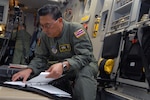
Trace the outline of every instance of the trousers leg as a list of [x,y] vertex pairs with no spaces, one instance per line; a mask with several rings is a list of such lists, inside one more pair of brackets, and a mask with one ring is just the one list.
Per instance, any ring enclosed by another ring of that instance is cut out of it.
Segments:
[[74,90],[73,89],[74,94],[73,92],[74,96],[73,95],[74,99],[75,100],[94,100],[96,99],[97,83],[96,79],[95,78],[96,73],[93,72],[94,69],[92,67],[88,66],[84,67],[81,71],[78,72],[80,73],[77,73],[75,81]]

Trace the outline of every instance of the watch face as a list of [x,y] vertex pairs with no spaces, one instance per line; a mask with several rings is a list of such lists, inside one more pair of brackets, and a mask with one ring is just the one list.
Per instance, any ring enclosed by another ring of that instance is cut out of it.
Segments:
[[64,63],[62,63],[63,67],[63,71],[67,71],[67,65]]

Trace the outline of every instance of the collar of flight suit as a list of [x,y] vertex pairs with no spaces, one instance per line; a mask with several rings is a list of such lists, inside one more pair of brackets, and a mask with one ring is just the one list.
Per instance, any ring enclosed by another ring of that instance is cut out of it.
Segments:
[[63,26],[62,31],[60,37],[56,37],[55,39],[58,39],[62,37],[65,33],[66,31],[67,33],[67,23],[63,18],[62,24],[63,22]]

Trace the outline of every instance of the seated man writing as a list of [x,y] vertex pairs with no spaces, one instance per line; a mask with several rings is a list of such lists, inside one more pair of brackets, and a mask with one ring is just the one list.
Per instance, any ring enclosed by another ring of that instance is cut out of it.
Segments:
[[[28,79],[31,74],[38,75],[41,71],[45,70],[51,73],[46,77],[49,78],[59,78],[65,71],[66,75],[71,76],[67,79],[73,78],[75,82],[73,89],[73,99],[76,100],[94,100],[96,99],[96,95],[97,83],[95,79],[96,76],[98,71],[97,64],[97,62],[94,57],[93,52],[92,44],[88,35],[88,34],[81,24],[80,24],[73,22],[69,22],[65,21],[62,17],[62,14],[59,7],[55,5],[52,5],[48,4],[39,9],[38,12],[40,23],[43,33],[40,40],[37,45],[35,52],[35,56],[28,66],[28,68],[13,75],[12,80],[15,81],[21,77],[23,78],[23,82],[24,82]],[[56,63],[55,63],[50,66],[46,67],[48,63],[48,60],[55,62],[56,60]]]

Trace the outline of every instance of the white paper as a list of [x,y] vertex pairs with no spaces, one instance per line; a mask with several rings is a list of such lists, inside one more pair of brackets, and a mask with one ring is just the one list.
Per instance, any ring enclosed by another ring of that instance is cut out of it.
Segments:
[[14,81],[8,82],[4,82],[4,84],[9,84],[23,86],[23,88],[26,84],[29,85],[35,85],[35,84],[39,85],[43,84],[47,84],[51,81],[55,79],[53,78],[46,78],[46,76],[50,73],[48,72],[41,72],[39,75],[29,80],[25,83],[24,83],[21,81],[16,81],[12,82]]
[[6,84],[7,84],[20,86],[25,87],[26,83],[24,83],[21,81],[14,81],[16,82],[11,81],[7,81],[3,83]]
[[46,76],[50,73],[48,72],[41,72],[39,75],[27,81],[27,85],[29,83],[42,83],[40,84],[44,83],[48,83],[56,79],[52,78],[46,78]]
[[60,97],[67,97],[71,98],[71,95],[70,94],[66,92],[51,85],[47,84],[48,85],[39,85],[41,86],[37,85],[35,85],[29,86],[40,90],[42,90],[51,94],[53,94]]

